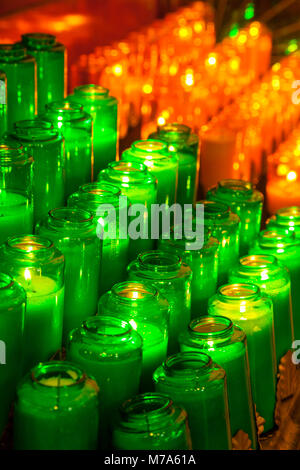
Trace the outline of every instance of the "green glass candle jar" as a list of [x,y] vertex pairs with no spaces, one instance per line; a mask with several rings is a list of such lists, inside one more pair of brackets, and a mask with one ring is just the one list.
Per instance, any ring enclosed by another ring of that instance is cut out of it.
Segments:
[[154,370],[166,359],[168,342],[169,310],[169,303],[159,292],[156,288],[150,284],[131,281],[115,284],[110,291],[103,295],[100,299],[98,307],[98,314],[103,315],[111,315],[116,316],[130,323],[133,328],[139,333],[143,340],[143,360],[141,382],[141,391],[149,391],[153,388],[152,377]]
[[52,208],[60,206],[64,203],[65,180],[64,169],[64,143],[63,139],[54,129],[52,124],[48,122],[35,119],[37,120],[27,120],[14,123],[13,131],[8,137],[22,144],[26,150],[32,154],[34,161],[33,196],[34,196],[34,219],[35,223],[45,216]]
[[26,303],[26,295],[25,290],[8,275],[0,273],[0,438],[7,423],[10,407],[14,399],[16,387],[22,373],[21,369],[23,345],[24,322]]
[[219,288],[218,293],[209,300],[209,315],[224,316],[231,319],[234,324],[238,326],[246,333],[248,348],[251,382],[253,397],[257,412],[265,419],[264,431],[269,431],[274,425],[275,392],[276,388],[276,366],[274,330],[272,300],[261,292],[258,286],[251,284],[229,284]]
[[93,450],[97,449],[98,433],[98,395],[99,389],[95,381],[87,376],[82,369],[70,363],[54,361],[47,363],[41,363],[30,371],[22,380],[18,387],[14,413],[14,448],[18,450]]
[[291,285],[292,307],[293,315],[294,335],[295,339],[300,338],[300,317],[298,313],[300,310],[300,291],[298,287],[300,278],[300,246],[299,241],[296,237],[295,232],[286,232],[286,230],[282,228],[274,228],[261,231],[254,247],[250,250],[249,254],[262,254],[273,255],[287,267],[289,271],[291,279]]
[[287,231],[295,232],[295,235],[298,240],[300,239],[300,207],[296,206],[290,206],[292,207],[283,208],[278,210],[275,215],[273,215],[267,220],[266,224],[268,229],[277,228],[281,228]]
[[114,429],[113,436],[113,446],[118,450],[188,450],[191,448],[190,435],[187,419],[187,413],[182,407],[175,405],[169,397],[163,394],[155,393],[146,393],[130,399],[121,405],[119,419]]
[[175,236],[174,230],[171,230],[171,239],[160,239],[159,244],[159,248],[164,251],[175,253],[180,256],[185,263],[192,269],[191,300],[191,317],[194,318],[207,314],[208,299],[216,292],[218,279],[218,255],[219,243],[217,239],[211,236],[211,232],[207,230],[204,231],[204,242],[201,249],[188,249],[186,244],[191,241],[184,237],[178,240]]
[[179,347],[178,339],[180,332],[184,330],[189,324],[191,317],[191,288],[192,272],[189,266],[185,264],[179,256],[175,254],[158,250],[152,250],[152,251],[141,253],[136,260],[131,263],[128,267],[129,280],[136,280],[141,282],[148,281],[156,287],[168,301],[170,306],[170,313],[168,337],[168,352],[173,353],[178,351]]
[[84,112],[82,106],[66,101],[58,101],[46,105],[46,112],[41,117],[42,120],[50,121],[53,125],[65,139],[65,198],[78,189],[79,186],[92,180],[93,172],[92,132],[93,130],[92,119],[90,115]]
[[0,71],[0,139],[6,131],[7,129],[7,81],[5,73],[1,70]]
[[7,127],[10,132],[14,122],[26,119],[33,119],[36,112],[36,63],[34,58],[26,54],[26,50],[20,42],[15,44],[0,44],[0,69],[6,74],[7,80]]
[[32,155],[25,151],[21,144],[11,141],[0,141],[0,243],[4,243],[6,239],[12,236],[21,235],[32,232],[33,226],[33,196],[32,192],[33,176],[33,160]]
[[253,245],[260,230],[263,202],[264,197],[262,193],[254,189],[251,183],[241,180],[227,179],[219,182],[218,185],[210,189],[207,193],[207,199],[210,200],[223,202],[229,205],[232,212],[238,215],[241,220],[239,237],[240,239],[239,243],[240,247],[239,249],[240,255],[244,255],[248,254],[249,248]]
[[[154,176],[149,172],[144,164],[136,162],[130,162],[122,161],[110,163],[106,169],[102,170],[98,176],[98,181],[105,181],[118,186],[123,196],[128,198],[132,205],[138,204],[145,207],[136,207],[136,211],[144,210],[141,216],[140,238],[134,239],[130,235],[130,241],[129,256],[130,260],[134,260],[140,252],[154,248],[151,236],[151,205],[157,203],[157,182]],[[140,215],[140,212],[134,211],[133,216]],[[134,228],[137,228],[135,223]]]
[[138,393],[142,363],[142,339],[130,324],[118,318],[101,315],[90,318],[79,328],[71,332],[69,339],[67,351],[67,358],[73,362],[82,366],[84,370],[95,378],[100,389],[99,400],[100,432],[100,448],[107,448],[111,440],[112,425],[119,406],[126,400]]
[[187,330],[180,335],[180,347],[182,352],[202,352],[206,353],[218,364],[225,370],[227,379],[228,396],[231,430],[233,437],[240,429],[247,433],[251,442],[251,446],[254,450],[257,445],[256,429],[254,409],[252,397],[246,336],[242,329],[234,325],[230,319],[221,316],[197,318],[191,322]]
[[267,293],[272,299],[273,304],[275,340],[277,367],[282,357],[290,348],[294,339],[291,297],[291,287],[290,276],[287,269],[273,255],[251,255],[240,258],[238,265],[232,269],[229,278],[230,283],[248,283],[258,285],[262,291]]
[[155,133],[150,134],[149,139],[159,140],[167,143],[169,152],[173,152],[177,155],[179,163],[178,172],[178,181],[176,202],[182,205],[187,204],[192,204],[196,201],[197,179],[200,161],[199,160],[199,139],[197,135],[191,132],[191,128],[185,125],[175,123],[159,126]]
[[102,169],[106,168],[109,163],[116,160],[117,152],[117,141],[118,135],[117,131],[118,115],[118,103],[117,99],[109,95],[109,90],[99,85],[90,84],[80,86],[74,89],[74,94],[67,97],[72,102],[81,104],[86,112],[92,116],[93,120],[93,140],[94,162],[94,179]]
[[231,437],[228,404],[226,377],[225,371],[219,366],[213,363],[211,358],[207,354],[198,352],[188,352],[178,354],[170,357],[155,371],[154,376],[156,391],[168,395],[177,404],[183,407],[187,411],[193,450],[226,450],[231,449]]
[[65,47],[56,41],[56,37],[50,34],[36,33],[30,33],[22,35],[22,42],[26,48],[29,55],[35,58],[37,66],[37,97],[38,113],[44,112],[45,105],[48,103],[61,100],[65,97],[67,73],[66,54]]
[[81,209],[73,208],[58,208],[50,211],[47,217],[42,220],[36,227],[36,233],[51,240],[58,249],[64,254],[65,260],[65,295],[63,329],[63,338],[66,339],[69,332],[74,328],[79,327],[84,320],[97,312],[97,304],[99,296],[100,272],[101,250],[101,241],[96,235],[96,229],[93,216],[90,212]]
[[204,227],[211,232],[212,236],[216,238],[219,242],[218,259],[218,284],[221,285],[227,282],[229,271],[232,265],[238,261],[239,251],[239,237],[240,221],[239,217],[230,210],[228,205],[223,203],[212,201],[200,201],[196,204],[203,204],[204,208]]
[[38,236],[28,235],[23,237],[10,238],[0,248],[0,270],[12,276],[25,289],[27,296],[27,305],[25,317],[24,334],[23,369],[25,373],[38,362],[47,360],[61,348],[63,314],[64,300],[64,256],[53,245],[49,240]]
[[145,164],[150,172],[157,178],[158,186],[157,200],[158,204],[165,204],[170,206],[175,202],[176,198],[178,171],[178,156],[174,153],[168,152],[168,147],[166,143],[149,139],[134,142],[131,147],[123,152],[121,158],[126,161],[137,162]]
[[[119,187],[103,182],[97,183],[89,183],[80,187],[78,191],[70,196],[68,200],[68,206],[87,210],[91,212],[103,228],[101,273],[100,276],[100,289],[99,294],[102,294],[110,289],[115,283],[126,279],[126,268],[128,263],[129,241],[128,237],[122,235],[121,218],[121,214],[128,208],[124,201],[120,198],[121,194]],[[114,208],[115,218],[105,217],[104,213],[108,207]]]

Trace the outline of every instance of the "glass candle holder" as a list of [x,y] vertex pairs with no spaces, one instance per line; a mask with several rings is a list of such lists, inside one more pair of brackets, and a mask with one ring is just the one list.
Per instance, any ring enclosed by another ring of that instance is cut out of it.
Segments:
[[191,288],[192,272],[189,266],[186,265],[178,255],[171,253],[157,250],[141,253],[136,260],[131,263],[128,267],[128,275],[130,280],[136,280],[142,282],[147,281],[156,287],[168,301],[170,306],[170,314],[168,336],[168,352],[171,353],[177,352],[179,348],[178,339],[180,332],[186,328],[190,321],[191,315]]
[[10,407],[14,399],[16,387],[22,373],[21,368],[23,345],[24,322],[26,303],[26,294],[24,289],[9,276],[0,272],[0,367],[0,437],[8,421]]
[[7,81],[5,73],[0,70],[0,139],[7,130]]
[[84,370],[95,378],[100,389],[99,401],[100,431],[100,448],[108,448],[111,438],[111,427],[119,406],[125,401],[138,393],[142,363],[142,339],[130,324],[118,318],[103,315],[90,318],[79,328],[70,333],[67,351],[67,358],[73,362],[82,366]]
[[156,288],[150,284],[131,281],[115,284],[110,291],[105,294],[100,298],[98,308],[98,314],[103,315],[113,315],[129,322],[132,327],[139,333],[143,340],[143,360],[141,380],[141,391],[150,391],[153,387],[152,376],[155,369],[166,359],[168,340],[169,312],[169,303],[159,292]]
[[205,352],[218,364],[225,370],[227,379],[228,396],[231,431],[233,437],[240,429],[248,434],[253,449],[257,448],[256,426],[250,379],[250,373],[246,337],[242,329],[232,323],[230,319],[221,316],[207,317],[196,319],[191,322],[187,330],[180,335],[180,347],[182,352]]
[[207,313],[208,299],[217,291],[218,271],[218,255],[219,243],[217,239],[211,236],[211,232],[207,230],[204,231],[204,242],[201,249],[188,249],[187,245],[191,241],[185,237],[177,240],[172,229],[170,239],[160,239],[159,244],[159,249],[179,255],[182,259],[192,270],[191,297],[191,317],[196,318]]
[[239,251],[239,236],[240,220],[238,216],[232,212],[227,204],[213,201],[200,201],[196,204],[203,204],[204,208],[204,227],[211,232],[212,236],[216,238],[219,242],[218,259],[218,284],[221,285],[227,282],[229,271],[232,265],[238,261]]
[[64,257],[48,239],[32,235],[21,237],[10,238],[0,247],[0,270],[12,276],[25,289],[27,296],[27,304],[25,317],[24,332],[23,371],[26,372],[39,362],[47,360],[61,347],[64,298]]
[[65,164],[64,159],[64,143],[63,139],[54,129],[53,125],[47,121],[35,120],[25,120],[14,123],[13,130],[9,137],[16,141],[21,143],[28,152],[33,156],[34,162],[33,194],[34,198],[34,219],[35,223],[45,216],[52,208],[61,206],[64,202],[65,180],[64,168]]
[[37,33],[22,34],[22,42],[26,48],[29,55],[35,58],[37,66],[37,97],[38,113],[44,112],[45,105],[51,102],[60,100],[65,98],[67,78],[67,59],[64,45],[57,42],[55,36],[49,34]]
[[21,235],[32,232],[33,226],[33,199],[32,195],[33,173],[33,159],[31,154],[25,151],[21,144],[11,141],[0,141],[0,243],[4,243],[6,239],[12,236]]
[[93,160],[92,137],[93,125],[91,116],[83,111],[83,107],[78,104],[67,101],[58,101],[46,105],[46,111],[41,117],[42,120],[50,121],[53,125],[65,139],[65,178],[66,176],[65,198],[78,189],[79,186],[92,180],[93,176]]
[[258,285],[262,291],[269,295],[272,299],[273,304],[274,322],[275,341],[277,365],[278,367],[281,357],[290,349],[294,339],[292,310],[291,297],[291,287],[290,276],[287,269],[273,255],[251,255],[240,258],[238,265],[232,269],[229,278],[229,282],[234,283],[248,283]]
[[113,445],[115,449],[122,450],[187,450],[191,449],[190,434],[187,419],[187,413],[182,407],[175,405],[171,399],[165,395],[157,393],[146,393],[130,399],[122,404],[118,421],[114,429],[113,436]]
[[12,129],[13,123],[20,120],[29,119],[33,119],[36,112],[36,63],[34,58],[26,54],[26,50],[20,42],[13,44],[0,44],[0,69],[6,74],[7,80],[7,127],[9,132]]
[[258,254],[262,254],[273,255],[287,267],[290,273],[291,283],[292,309],[293,313],[294,335],[296,340],[300,336],[300,319],[297,312],[300,311],[300,292],[298,288],[298,285],[300,277],[300,247],[299,242],[296,237],[295,232],[286,232],[286,230],[282,228],[275,228],[261,231],[254,247],[250,250],[249,254],[253,255]]
[[150,172],[154,174],[158,182],[157,202],[160,204],[165,204],[170,206],[175,202],[176,198],[178,171],[178,158],[176,154],[168,152],[168,147],[166,143],[149,139],[134,142],[131,147],[123,152],[121,158],[126,161],[137,162],[145,164]]
[[51,240],[58,249],[64,254],[65,262],[65,295],[63,329],[63,339],[66,340],[68,334],[72,329],[80,326],[83,320],[96,313],[99,293],[100,275],[101,247],[101,241],[96,235],[96,229],[93,216],[90,212],[81,209],[73,208],[58,208],[50,211],[47,217],[42,220],[36,227],[36,233]]
[[210,315],[224,316],[230,319],[246,333],[249,357],[250,372],[253,397],[257,412],[265,419],[264,431],[269,431],[274,425],[274,415],[276,383],[275,374],[276,366],[274,332],[273,313],[272,302],[270,298],[261,292],[258,286],[251,284],[229,284],[219,288],[218,293],[210,299],[208,311]]
[[99,389],[95,381],[87,376],[82,369],[70,363],[54,361],[47,363],[42,363],[35,367],[22,379],[17,391],[17,397],[14,410],[14,448],[18,450],[93,450],[97,449],[98,433],[98,397]]
[[287,231],[294,232],[298,241],[300,238],[300,206],[292,206],[284,208],[278,210],[275,215],[273,215],[267,220],[266,224],[268,229],[279,228],[285,229]]
[[151,139],[166,142],[170,153],[174,152],[177,155],[179,164],[178,171],[178,184],[177,189],[176,202],[182,205],[187,204],[193,204],[196,199],[196,192],[198,180],[197,178],[199,169],[199,139],[197,135],[191,132],[191,128],[185,125],[175,123],[159,126],[156,132],[149,135],[149,139]]
[[117,99],[109,95],[109,90],[99,85],[90,84],[80,86],[74,89],[74,94],[67,97],[72,102],[81,104],[86,112],[92,116],[93,120],[93,140],[94,162],[94,178],[96,178],[99,172],[116,159],[117,153],[117,141],[118,135],[117,131],[118,115],[118,103]]
[[180,353],[170,357],[154,372],[154,379],[157,392],[167,394],[176,403],[183,407],[187,411],[193,450],[224,450],[231,449],[231,438],[226,381],[226,375],[224,369],[213,363],[211,359],[207,354],[198,352],[190,352],[188,353]]
[[[98,181],[105,181],[118,186],[123,196],[127,196],[132,205],[138,204],[145,207],[137,207],[132,215],[136,216],[139,210],[143,210],[140,229],[140,238],[134,240],[131,235],[130,240],[129,256],[130,260],[135,259],[138,254],[143,251],[148,250],[153,248],[153,241],[151,238],[151,210],[152,204],[156,204],[157,200],[157,182],[154,176],[149,172],[144,164],[136,162],[130,162],[122,161],[110,163],[106,169],[102,170],[98,176]],[[136,230],[136,225],[133,226]]]
[[218,185],[210,189],[207,194],[207,199],[210,200],[223,202],[229,205],[231,211],[239,216],[241,222],[239,236],[239,249],[240,255],[244,255],[248,254],[249,248],[253,245],[260,230],[263,201],[264,198],[262,193],[254,189],[251,183],[241,180],[223,180],[218,183]]
[[[127,236],[123,238],[122,233],[121,222],[121,214],[126,210],[127,212],[127,207],[120,197],[121,193],[118,187],[104,182],[97,183],[89,183],[80,187],[78,191],[70,196],[68,200],[68,206],[90,211],[97,220],[98,226],[100,223],[103,228],[102,252],[102,256],[99,294],[106,292],[116,283],[126,279],[126,269],[128,262],[129,240]],[[103,217],[99,215],[99,210],[105,212],[106,208],[110,207],[115,209],[115,218]]]

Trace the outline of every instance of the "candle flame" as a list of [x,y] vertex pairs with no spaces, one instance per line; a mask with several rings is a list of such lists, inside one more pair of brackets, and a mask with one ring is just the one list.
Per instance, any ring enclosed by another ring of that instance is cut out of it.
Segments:
[[24,274],[25,280],[28,282],[32,281],[31,280],[31,274],[29,269],[27,268],[26,267]]
[[293,181],[297,180],[297,173],[294,171],[290,171],[287,175],[286,177],[287,181]]

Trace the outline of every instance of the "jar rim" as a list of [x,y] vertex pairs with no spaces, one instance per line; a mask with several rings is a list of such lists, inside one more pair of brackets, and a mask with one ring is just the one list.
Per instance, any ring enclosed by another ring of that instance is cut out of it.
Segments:
[[188,328],[190,333],[194,336],[198,338],[209,339],[216,339],[228,337],[232,335],[233,331],[233,324],[232,320],[224,316],[210,316],[208,315],[191,321]]
[[204,218],[214,219],[227,218],[230,216],[230,209],[229,205],[223,202],[217,201],[204,200],[200,200],[195,204],[203,204],[204,208]]
[[92,194],[96,196],[103,197],[108,195],[111,196],[115,196],[117,197],[121,195],[121,190],[116,186],[110,183],[102,181],[98,181],[100,182],[94,182],[86,183],[80,186],[79,191],[85,194]]
[[159,158],[163,157],[164,159],[167,155],[166,156],[167,148],[167,144],[164,142],[159,140],[149,139],[145,139],[143,140],[138,140],[134,142],[133,143],[131,147],[133,149],[139,152],[148,153],[151,157]]
[[291,221],[296,220],[300,220],[300,207],[298,206],[292,206],[288,207],[282,208],[277,211],[275,215],[277,219],[278,218],[281,219],[281,218],[285,220],[288,219]]
[[14,123],[14,133],[17,137],[21,139],[32,140],[45,140],[50,137],[58,137],[58,135],[54,128],[53,124],[47,121],[40,119],[33,119],[29,120],[24,120],[18,121]]
[[61,207],[50,210],[48,214],[49,214],[50,220],[57,224],[61,224],[69,226],[69,227],[76,224],[87,224],[93,221],[94,217],[91,212],[84,209],[72,207]]
[[89,318],[83,322],[82,326],[85,331],[95,336],[100,337],[108,337],[112,339],[114,338],[118,339],[128,335],[132,333],[133,329],[130,323],[117,317],[112,316],[108,315],[98,315]]
[[208,354],[201,352],[181,352],[168,357],[163,364],[163,367],[168,376],[174,376],[178,375],[183,376],[193,376],[197,374],[203,375],[208,373],[212,367],[213,363],[211,358]]
[[161,250],[151,250],[149,251],[140,253],[137,258],[139,265],[142,269],[156,272],[177,271],[180,267],[182,263],[182,259],[179,255],[165,251]]
[[56,44],[56,36],[51,34],[45,33],[35,32],[37,33],[27,33],[22,35],[22,41],[25,43],[26,47],[31,47],[35,46],[36,49],[41,49],[50,47]]
[[85,84],[74,88],[74,94],[82,94],[86,95],[90,97],[99,96],[103,97],[104,96],[108,96],[109,94],[109,89],[97,84]]
[[296,241],[296,237],[294,232],[285,230],[285,229],[278,227],[271,227],[273,228],[266,229],[260,232],[258,240],[260,246],[268,248],[276,246],[277,247],[282,247],[285,245],[293,245]]
[[158,135],[164,140],[170,142],[182,141],[186,141],[189,137],[191,133],[191,128],[188,126],[180,123],[174,122],[176,123],[168,123],[161,125],[157,127]]
[[149,419],[153,420],[160,418],[162,414],[169,414],[173,405],[173,402],[171,398],[165,394],[152,392],[146,392],[148,393],[141,394],[127,400],[123,403],[120,409],[122,417],[131,421],[133,420],[144,421]]
[[[47,388],[61,388],[65,389],[71,387],[77,386],[83,384],[86,380],[87,377],[84,371],[83,371],[78,367],[74,364],[66,361],[50,361],[52,362],[41,363],[34,367],[31,371],[31,378],[32,382],[39,386]],[[61,374],[64,374],[68,380],[73,380],[73,382],[67,383],[61,383]],[[57,384],[55,384],[55,379],[53,383],[51,381],[52,378],[57,379]],[[50,382],[46,382],[49,377]]]
[[11,140],[5,141],[0,141],[0,165],[9,167],[14,165],[19,166],[28,164],[33,162],[33,157],[26,151],[21,143],[15,142]]
[[[154,286],[149,283],[147,283],[136,281],[132,281],[128,280],[130,281],[121,282],[114,285],[111,290],[112,294],[116,297],[125,302],[144,302],[151,298],[155,298],[158,294],[158,290]],[[129,296],[129,293],[132,293],[136,295]]]
[[41,252],[43,253],[48,250],[53,248],[53,242],[47,239],[48,238],[41,237],[37,235],[26,235],[19,237],[12,237],[8,238],[7,242],[6,242],[9,248],[28,254],[35,252]]
[[226,284],[218,288],[218,295],[225,299],[237,301],[243,300],[247,300],[255,298],[260,294],[260,289],[257,285],[249,283],[236,283],[234,284]]

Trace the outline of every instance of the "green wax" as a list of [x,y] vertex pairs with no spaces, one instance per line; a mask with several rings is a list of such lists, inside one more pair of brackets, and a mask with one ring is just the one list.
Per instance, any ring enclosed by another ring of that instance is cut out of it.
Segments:
[[5,73],[0,70],[0,139],[7,130],[7,84],[6,77]]
[[17,235],[23,235],[32,232],[33,224],[33,210],[31,202],[29,198],[17,192],[9,191],[0,188],[0,243],[3,243],[9,237]]
[[195,200],[196,185],[197,167],[197,160],[194,155],[191,155],[187,153],[180,152],[179,155],[178,181],[178,187],[177,191],[176,202],[182,205],[187,204],[192,204]]
[[137,327],[137,331],[141,336],[143,340],[143,356],[141,380],[141,391],[149,391],[153,389],[152,375],[156,368],[161,365],[167,356],[168,338],[159,328],[154,325],[148,325],[144,324],[142,328]]
[[275,215],[273,215],[267,220],[266,225],[268,229],[277,228],[281,228],[291,232],[295,232],[296,239],[300,240],[300,207],[296,206],[290,206],[292,207],[283,208],[278,210]]
[[110,240],[108,239],[103,241],[102,262],[101,280],[100,283],[101,287],[100,292],[101,294],[109,290],[115,283],[125,279],[126,277],[126,266],[128,263],[129,239],[122,239]]

